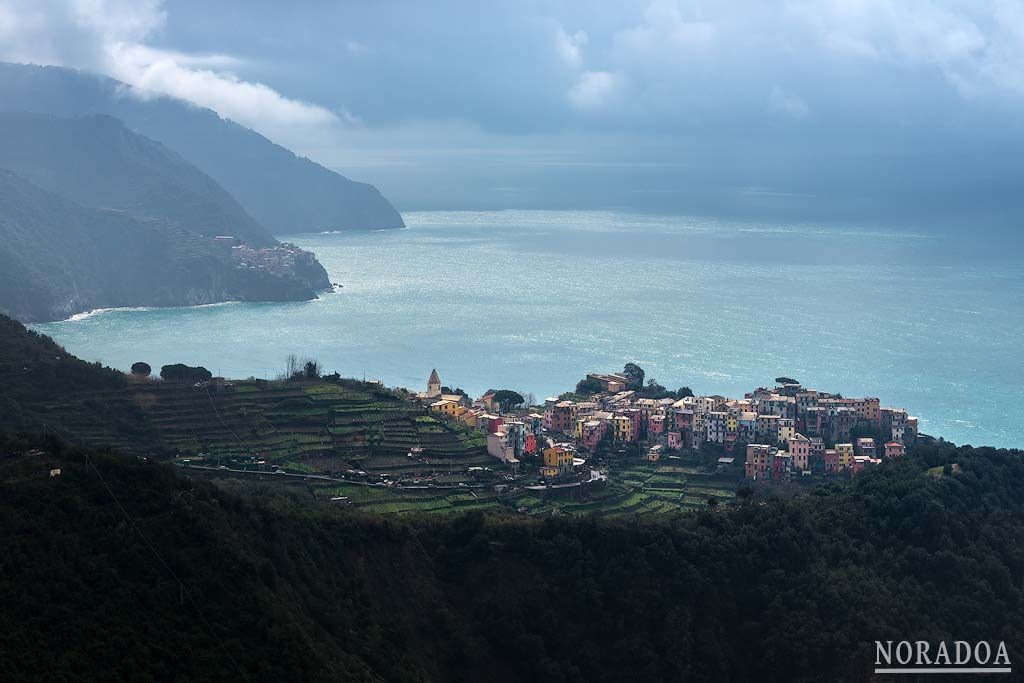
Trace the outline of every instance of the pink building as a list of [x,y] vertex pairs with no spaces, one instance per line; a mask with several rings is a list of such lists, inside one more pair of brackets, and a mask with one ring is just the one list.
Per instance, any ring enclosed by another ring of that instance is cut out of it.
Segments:
[[789,474],[792,469],[792,457],[788,452],[778,451],[770,455],[771,467],[771,476],[774,481],[779,481]]
[[678,449],[682,447],[681,434],[677,431],[672,431],[667,433],[667,442],[668,448],[673,449]]
[[582,429],[581,442],[583,446],[591,450],[596,449],[599,443],[606,433],[608,428],[608,422],[601,420],[590,420],[583,424]]
[[490,414],[477,415],[477,425],[490,433],[494,433],[502,431],[503,421],[501,417]]
[[648,432],[652,435],[659,435],[665,432],[665,417],[662,415],[652,415],[648,420]]
[[574,426],[578,415],[579,409],[578,405],[570,401],[561,401],[554,405],[551,410],[551,416],[549,421],[551,430],[566,433],[571,432]]
[[809,439],[801,434],[797,433],[787,441],[787,445],[793,461],[793,468],[799,470],[805,470],[809,469],[810,450],[811,446]]
[[891,441],[886,443],[884,453],[886,458],[899,457],[905,454],[906,449],[904,444],[896,441]]
[[837,451],[833,449],[826,449],[824,452],[824,457],[825,473],[836,473],[840,471],[839,459]]
[[854,456],[854,457],[851,463],[851,469],[854,474],[861,472],[867,465],[878,464],[880,460],[866,455]]
[[694,414],[692,410],[686,409],[676,409],[674,412],[675,429],[680,431],[685,430],[691,430],[693,426],[693,422]]
[[765,444],[748,444],[746,452],[745,469],[746,478],[751,479],[763,479],[768,477],[771,471],[772,447]]

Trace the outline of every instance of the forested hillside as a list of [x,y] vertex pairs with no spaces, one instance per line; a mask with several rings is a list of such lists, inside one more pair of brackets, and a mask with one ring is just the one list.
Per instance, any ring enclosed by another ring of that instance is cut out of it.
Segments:
[[115,210],[136,218],[157,218],[202,236],[232,235],[255,247],[271,246],[276,242],[269,232],[255,221],[225,190],[207,175],[158,142],[132,132],[118,119],[102,115],[68,118],[37,114],[0,112],[0,167],[11,171],[47,190],[87,207]]
[[452,519],[365,516],[271,488],[244,498],[150,462],[90,456],[58,444],[8,438],[0,447],[0,541],[5,551],[0,557],[0,677],[4,680],[496,680],[614,681],[629,680],[764,681],[869,681],[876,639],[1005,640],[1012,658],[1024,650],[1024,518],[1022,453],[936,444],[864,473],[848,485],[823,488],[812,494],[651,521],[550,518],[545,520],[472,514]]
[[75,425],[87,425],[111,442],[138,447],[140,443],[149,444],[154,451],[159,449],[159,438],[145,414],[131,398],[127,390],[128,380],[124,374],[96,363],[87,363],[71,355],[47,337],[25,329],[22,324],[0,314],[0,431],[41,434],[48,428],[76,439],[81,438]]
[[231,258],[230,250],[215,244],[213,239],[197,234],[163,218],[138,219],[120,211],[87,207],[44,189],[0,167],[0,310],[25,321],[54,320],[97,308],[128,306],[181,306],[232,300],[308,300],[330,284],[325,271],[315,260],[306,271],[280,275],[262,270],[239,267]]

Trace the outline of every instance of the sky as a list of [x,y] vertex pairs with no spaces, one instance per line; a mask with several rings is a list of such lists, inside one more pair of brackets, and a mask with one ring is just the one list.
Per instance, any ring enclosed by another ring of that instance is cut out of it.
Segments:
[[343,2],[235,0],[0,0],[0,60],[66,65],[103,73],[136,86],[168,93],[208,107],[350,177],[376,184],[400,209],[591,208],[913,224],[983,222],[1015,229],[1024,213],[1024,1],[854,0],[700,2],[684,0],[549,1],[351,0]]

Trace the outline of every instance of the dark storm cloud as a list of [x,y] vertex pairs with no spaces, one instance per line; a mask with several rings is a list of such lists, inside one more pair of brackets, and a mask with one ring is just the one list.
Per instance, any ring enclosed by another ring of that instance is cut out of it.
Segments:
[[781,212],[847,216],[981,215],[1011,220],[1018,215],[1024,75],[1024,10],[1019,2],[863,1],[702,3],[667,0],[632,2],[200,2],[192,0],[140,3],[92,0],[36,3],[0,1],[0,45],[6,58],[64,63],[100,70],[129,82],[195,100],[355,177],[377,183],[404,208],[617,205],[658,210]]

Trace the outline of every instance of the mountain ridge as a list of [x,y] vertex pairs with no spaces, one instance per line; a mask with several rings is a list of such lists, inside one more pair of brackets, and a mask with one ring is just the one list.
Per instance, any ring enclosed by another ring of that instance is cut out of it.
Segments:
[[[282,274],[246,267],[235,261],[232,249],[161,219],[137,219],[121,212],[87,207],[35,185],[11,171],[0,168],[0,309],[23,321],[55,320],[92,309],[125,306],[182,306],[234,300],[263,301],[309,300],[331,285],[324,270],[307,252],[302,252],[311,263]],[[287,256],[292,248],[276,245],[253,253]]]
[[273,236],[250,216],[234,198],[211,178],[159,142],[132,132],[119,119],[103,114],[68,118],[29,112],[0,112],[0,165],[40,187],[85,206],[122,212],[137,219],[153,218],[170,221],[191,232],[210,237],[221,235],[234,236],[255,247],[269,247],[277,243]]
[[162,93],[146,93],[108,77],[61,67],[0,63],[0,111],[25,111],[68,117],[89,114],[107,114],[123,121],[129,128],[168,147],[219,183],[257,221],[275,235],[332,230],[386,229],[405,227],[400,215],[374,186],[353,181],[275,143],[259,133],[197,105]]

